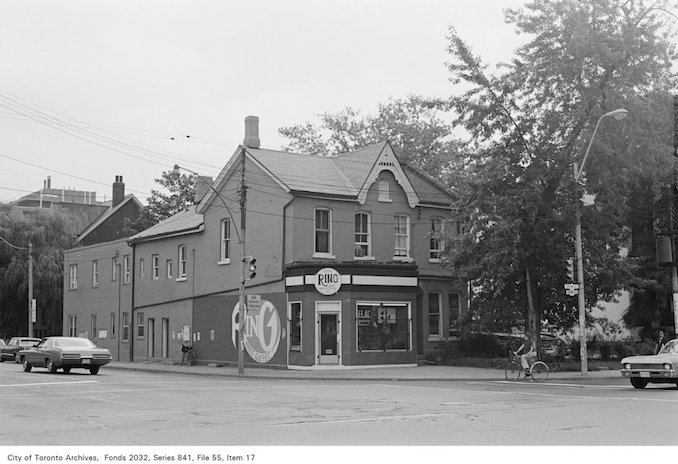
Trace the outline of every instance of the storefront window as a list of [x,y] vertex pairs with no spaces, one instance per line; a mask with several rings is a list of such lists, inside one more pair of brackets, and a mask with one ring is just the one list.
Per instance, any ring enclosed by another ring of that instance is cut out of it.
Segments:
[[366,303],[357,305],[357,351],[410,350],[410,323],[409,304],[404,303],[400,304],[396,303],[385,302],[383,303]]

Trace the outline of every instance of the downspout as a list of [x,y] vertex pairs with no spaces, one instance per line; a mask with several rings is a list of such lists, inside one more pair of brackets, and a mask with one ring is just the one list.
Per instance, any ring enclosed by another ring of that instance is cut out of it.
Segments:
[[[135,244],[131,243],[130,245],[132,249],[131,260],[132,260],[131,279],[131,295],[130,299],[131,313],[131,319],[130,323],[132,327],[132,330],[130,330],[129,355],[129,361],[133,363],[134,357],[134,331],[135,323],[134,325],[135,295],[135,284],[136,274],[135,269],[136,265],[135,252]],[[122,276],[118,277],[122,280]]]

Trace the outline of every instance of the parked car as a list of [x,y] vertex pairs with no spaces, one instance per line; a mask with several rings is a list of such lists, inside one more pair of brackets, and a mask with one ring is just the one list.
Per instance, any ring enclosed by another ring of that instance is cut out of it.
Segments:
[[99,348],[92,342],[86,338],[53,336],[42,339],[36,346],[20,350],[17,354],[25,372],[30,372],[33,367],[46,367],[50,373],[56,373],[58,369],[62,369],[65,373],[69,373],[72,368],[81,368],[88,369],[91,374],[97,374],[101,366],[109,363],[112,359],[110,351],[103,348]]
[[634,388],[641,389],[645,388],[648,383],[672,383],[678,385],[678,373],[676,369],[678,365],[678,338],[667,342],[659,353],[655,355],[635,356],[626,357],[621,360],[621,373],[624,378],[629,378],[631,383]]
[[25,337],[12,337],[9,342],[9,343],[3,346],[0,346],[0,362],[9,361],[16,361],[16,353],[21,350],[27,347],[31,347],[40,342],[42,340],[39,338]]

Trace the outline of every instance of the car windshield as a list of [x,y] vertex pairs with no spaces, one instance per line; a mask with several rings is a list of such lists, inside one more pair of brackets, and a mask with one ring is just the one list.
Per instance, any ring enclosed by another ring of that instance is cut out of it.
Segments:
[[667,354],[678,353],[678,339],[674,339],[667,342],[664,346],[660,352],[660,354]]
[[54,346],[59,347],[79,347],[92,348],[96,346],[93,343],[87,339],[81,338],[70,338],[68,339],[58,339],[54,340]]

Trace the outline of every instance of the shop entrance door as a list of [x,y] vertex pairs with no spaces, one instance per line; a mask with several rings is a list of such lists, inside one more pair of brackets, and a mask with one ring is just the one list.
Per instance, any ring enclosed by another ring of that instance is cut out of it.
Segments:
[[341,341],[341,335],[340,302],[323,302],[317,303],[316,310],[317,356],[318,364],[325,365],[340,365]]

